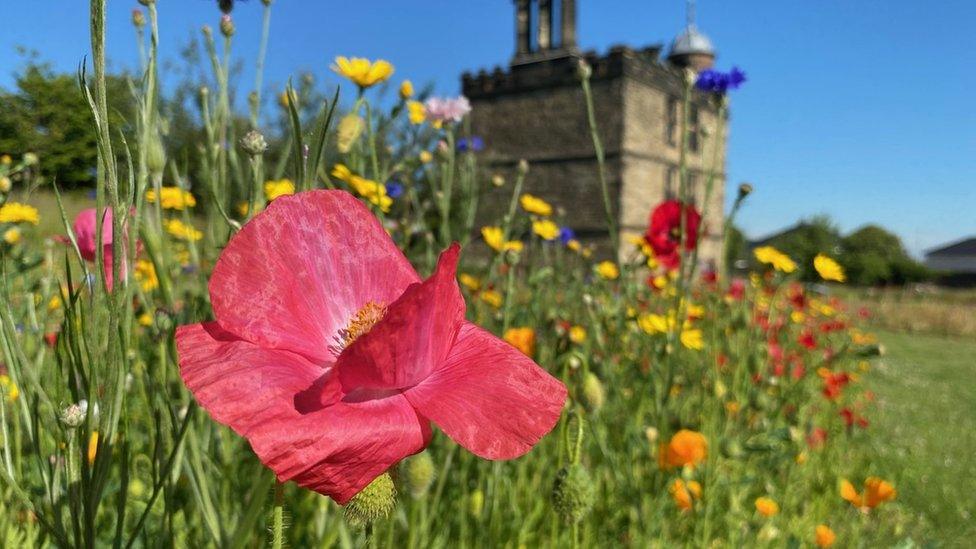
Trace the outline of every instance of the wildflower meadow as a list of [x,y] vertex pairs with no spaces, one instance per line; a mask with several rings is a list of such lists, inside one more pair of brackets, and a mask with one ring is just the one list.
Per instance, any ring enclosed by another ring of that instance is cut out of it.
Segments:
[[[704,268],[697,245],[704,234],[723,236],[756,189],[743,183],[724,224],[692,204],[683,163],[676,197],[650,207],[644,235],[620,234],[600,164],[610,246],[595,246],[571,231],[573,214],[523,190],[534,169],[524,160],[507,176],[481,165],[482,139],[470,132],[468,99],[422,93],[388,61],[348,55],[320,66],[345,82],[334,95],[317,96],[291,83],[276,97],[261,99],[261,84],[232,86],[236,24],[229,14],[201,33],[208,81],[190,99],[204,131],[175,153],[160,102],[158,10],[176,9],[173,3],[140,0],[132,22],[143,65],[127,84],[135,110],[121,122],[108,104],[105,48],[106,0],[91,0],[91,54],[77,74],[97,138],[97,185],[89,204],[72,211],[56,181],[46,183],[56,206],[42,211],[30,204],[44,156],[11,152],[0,161],[0,541],[2,547],[848,547],[911,546],[913,516],[901,501],[902,471],[875,457],[875,394],[866,388],[884,348],[866,325],[867,308],[844,301],[845,271],[827,248],[809,266],[770,245],[756,248],[750,272]],[[725,110],[749,75],[732,68],[685,75],[683,102],[700,93]],[[498,218],[484,218],[479,207],[488,190],[507,196]],[[593,109],[589,67],[579,63],[580,110]],[[589,117],[594,150],[602,150],[599,120]],[[288,130],[279,135],[260,123],[272,116]],[[799,280],[801,267],[819,273],[815,284]],[[57,224],[57,236],[42,237],[40,222]],[[265,27],[259,55],[275,43]],[[271,13],[273,0],[248,5]],[[728,131],[720,115],[713,136]],[[680,146],[689,145],[686,116]]]

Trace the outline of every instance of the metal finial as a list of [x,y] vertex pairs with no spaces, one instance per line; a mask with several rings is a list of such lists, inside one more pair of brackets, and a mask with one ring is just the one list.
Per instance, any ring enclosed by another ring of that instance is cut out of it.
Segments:
[[686,9],[687,27],[691,28],[695,27],[696,5],[694,0],[686,0]]

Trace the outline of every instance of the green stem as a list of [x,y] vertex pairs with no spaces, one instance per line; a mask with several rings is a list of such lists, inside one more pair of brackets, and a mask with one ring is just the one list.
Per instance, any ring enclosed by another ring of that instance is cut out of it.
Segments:
[[588,122],[598,166],[598,174],[605,211],[614,257],[619,253],[619,232],[616,219],[613,210],[606,173],[605,162],[605,152],[598,130],[591,86],[589,75],[584,75],[581,80],[586,106]]
[[283,484],[277,481],[274,490],[274,497],[272,517],[272,547],[275,549],[282,549],[284,542],[284,520],[283,505],[284,501]]

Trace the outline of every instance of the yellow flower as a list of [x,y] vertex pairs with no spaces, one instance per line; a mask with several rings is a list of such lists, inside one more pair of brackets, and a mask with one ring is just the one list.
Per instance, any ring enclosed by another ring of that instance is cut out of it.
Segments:
[[823,254],[818,254],[814,259],[814,266],[819,275],[825,280],[841,282],[845,282],[846,278],[843,268],[833,259]]
[[680,337],[681,343],[687,348],[693,350],[702,350],[704,346],[702,335],[702,331],[698,329],[686,329],[681,332]]
[[759,497],[753,502],[758,513],[767,518],[778,514],[780,509],[778,504],[772,499],[768,497]]
[[545,217],[552,215],[552,206],[542,199],[526,193],[520,197],[520,204],[524,210],[530,213]]
[[267,200],[271,201],[281,196],[291,195],[295,193],[295,185],[290,179],[282,179],[280,180],[270,180],[264,183],[264,192]]
[[852,329],[850,333],[852,342],[856,345],[869,345],[874,344],[878,341],[876,336],[870,333],[866,333],[856,329]]
[[355,113],[350,113],[342,118],[339,123],[336,132],[337,150],[341,153],[348,153],[359,139],[366,127],[366,121]]
[[639,327],[646,333],[652,335],[668,332],[670,326],[673,325],[673,321],[671,322],[663,316],[656,314],[646,313],[639,316],[637,320]]
[[4,176],[0,176],[0,193],[6,193],[10,191],[12,187],[12,183],[9,177]]
[[651,278],[651,283],[656,290],[662,290],[668,286],[669,280],[667,276],[663,275],[658,275]]
[[836,536],[833,530],[827,524],[820,524],[815,527],[815,534],[814,539],[815,543],[818,547],[825,548],[831,547],[835,542]]
[[141,289],[146,292],[158,288],[159,282],[154,265],[151,261],[141,259],[136,261],[134,268],[134,277],[140,284]]
[[148,312],[144,312],[139,316],[137,320],[139,325],[144,327],[148,327],[152,326],[154,318],[152,314]]
[[510,250],[518,252],[523,249],[523,243],[519,241],[505,241],[503,231],[500,227],[494,226],[487,226],[482,228],[481,232],[484,240],[487,245],[497,252],[501,252]]
[[481,292],[479,298],[484,302],[497,309],[501,307],[503,303],[503,296],[498,292],[494,290],[486,290]]
[[858,493],[851,482],[845,479],[841,480],[840,485],[840,494],[843,499],[851,503],[853,506],[864,509],[872,509],[884,502],[894,500],[897,494],[896,490],[892,484],[878,477],[868,477],[864,483],[864,493]]
[[9,154],[5,154],[1,156],[0,157],[0,164],[7,166],[11,165],[12,163],[12,159],[10,155]]
[[203,238],[203,233],[195,228],[191,225],[184,224],[180,219],[170,219],[164,223],[166,231],[171,235],[180,240],[189,241],[197,241]]
[[470,290],[474,292],[480,290],[481,286],[481,280],[469,274],[465,273],[461,273],[458,277],[461,284],[468,288]]
[[619,276],[619,269],[614,262],[607,260],[599,263],[595,268],[598,275],[605,280],[616,280]]
[[19,390],[8,375],[4,374],[0,374],[0,395],[5,394],[8,401],[13,402],[19,397]]
[[541,238],[548,241],[555,240],[559,235],[559,229],[558,225],[550,220],[540,220],[538,221],[533,221],[532,226],[533,232]]
[[384,212],[389,212],[393,202],[392,198],[387,195],[385,186],[374,181],[366,179],[357,175],[353,174],[349,168],[342,164],[336,164],[333,169],[331,175],[337,179],[346,183],[361,197],[366,199],[374,205],[379,207]]
[[792,322],[798,324],[802,324],[805,319],[805,315],[802,311],[791,311],[790,317]]
[[387,80],[393,75],[394,68],[388,61],[382,60],[371,61],[364,58],[347,58],[339,55],[335,60],[332,70],[355,83],[359,87],[364,89]]
[[579,325],[575,325],[570,328],[569,333],[569,338],[571,342],[575,343],[580,344],[586,341],[587,337],[587,332],[585,328]]
[[579,241],[575,239],[571,239],[566,244],[567,248],[575,252],[580,252],[582,247]]
[[[189,192],[174,186],[162,187],[160,192],[161,200],[161,206],[165,209],[182,210],[188,207],[194,207],[196,203],[194,196]],[[152,189],[146,192],[146,200],[150,203],[155,203],[157,199],[156,191]]]
[[433,159],[433,154],[426,150],[424,150],[419,153],[418,158],[421,163],[425,164],[430,163]]
[[15,227],[9,229],[4,232],[3,237],[3,241],[10,245],[13,245],[20,241],[21,237],[21,230]]
[[662,468],[687,467],[693,468],[707,458],[707,441],[701,433],[685,429],[683,429],[674,434],[662,451],[659,457]]
[[772,265],[774,269],[788,274],[796,271],[796,265],[794,261],[785,254],[771,246],[764,246],[755,248],[754,253],[757,260],[762,263]]
[[701,498],[702,490],[701,486],[698,482],[693,480],[686,482],[679,478],[674,481],[669,489],[669,491],[678,507],[683,511],[688,511],[692,509],[695,501]]
[[[408,119],[411,124],[418,125],[423,124],[426,119],[426,110],[424,104],[418,101],[407,101],[407,107]],[[429,160],[424,161],[422,156],[426,153],[430,157],[430,152],[424,151],[421,153],[422,161],[429,162]]]
[[400,97],[404,100],[410,99],[414,94],[414,86],[410,80],[404,80],[401,84],[399,89],[399,93]]
[[704,307],[702,306],[691,303],[686,304],[686,311],[687,317],[695,319],[700,319],[704,317],[705,311]]
[[527,356],[531,357],[534,355],[536,343],[536,335],[534,329],[527,327],[520,327],[516,328],[511,328],[506,331],[504,335],[504,340]]
[[22,222],[31,223],[35,225],[39,224],[39,214],[37,209],[29,205],[13,202],[9,202],[0,207],[0,223],[18,223]]
[[51,297],[48,303],[47,307],[50,312],[56,311],[61,308],[62,304],[61,298],[56,295]]
[[99,436],[98,431],[93,431],[90,436],[87,448],[87,452],[86,455],[89,465],[93,464],[94,461],[97,455]]
[[290,95],[287,90],[281,92],[278,97],[278,103],[282,108],[287,109],[290,104],[295,106],[297,109],[298,103],[298,99],[297,92],[293,88]]

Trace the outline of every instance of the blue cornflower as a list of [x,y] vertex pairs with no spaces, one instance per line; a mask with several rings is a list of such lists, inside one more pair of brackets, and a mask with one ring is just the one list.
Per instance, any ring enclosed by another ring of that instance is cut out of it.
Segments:
[[746,77],[745,73],[735,66],[727,73],[710,69],[701,72],[695,84],[696,88],[702,91],[719,94],[724,94],[731,90],[737,89],[746,81]]
[[567,245],[568,243],[576,238],[575,232],[571,228],[567,227],[561,227],[560,229],[558,238],[563,245]]
[[396,181],[391,181],[386,184],[386,192],[389,197],[395,199],[399,198],[403,194],[404,190],[404,186],[400,183]]
[[481,152],[484,148],[484,140],[479,136],[472,136],[469,138],[462,138],[458,140],[456,147],[459,152]]

